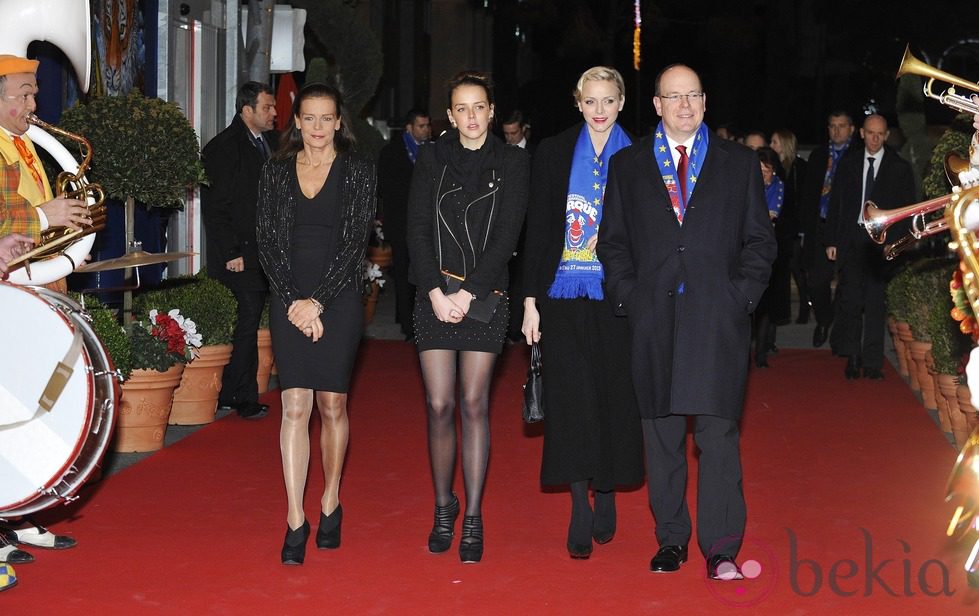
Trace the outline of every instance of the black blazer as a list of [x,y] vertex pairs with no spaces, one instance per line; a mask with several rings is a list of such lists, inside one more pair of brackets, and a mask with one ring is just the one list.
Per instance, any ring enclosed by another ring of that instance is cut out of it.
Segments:
[[380,151],[377,168],[378,184],[378,194],[383,220],[386,241],[401,247],[406,246],[408,197],[414,165],[408,156],[401,133],[396,133],[389,142]]
[[[342,155],[347,157],[341,189],[341,228],[337,253],[329,267],[325,269],[320,283],[311,296],[326,308],[351,279],[360,281],[362,274],[362,264],[376,209],[376,173],[373,161],[351,153]],[[296,159],[295,154],[285,159],[270,159],[263,169],[259,183],[258,226],[259,256],[273,292],[288,308],[294,300],[305,299],[299,293],[291,274],[291,237],[297,204],[293,181]]]
[[[851,148],[840,162],[832,187],[826,229],[826,246],[837,246],[837,261],[844,262],[852,248],[863,243],[867,235],[866,231],[856,223],[863,204],[861,200],[865,178],[863,169],[865,150],[862,146],[855,150]],[[912,171],[909,163],[902,158],[891,148],[885,145],[879,169],[876,174],[872,193],[868,198],[881,208],[892,209],[913,203],[915,199],[915,189]],[[908,227],[897,225],[888,231],[888,241],[892,241],[902,236]]]
[[776,243],[764,196],[760,167],[756,153],[745,146],[710,135],[704,163],[682,224],[678,223],[654,156],[652,137],[647,137],[616,153],[611,160],[597,251],[606,273],[606,290],[617,307],[625,309],[633,333],[632,358],[633,378],[641,415],[646,419],[674,414],[707,414],[736,419],[741,416],[748,365],[752,312],[768,284],[772,264],[776,256]]
[[[801,230],[809,238],[816,238],[820,230],[819,205],[829,157],[829,149],[828,142],[819,146],[812,151],[808,159],[799,200]],[[863,151],[864,146],[862,141],[859,137],[859,133],[855,133],[844,156],[854,151]]]
[[[201,187],[201,202],[203,222],[206,231],[207,267],[210,275],[219,278],[227,274],[225,267],[228,261],[243,256],[245,271],[236,275],[240,281],[250,274],[249,282],[265,285],[259,260],[256,238],[256,208],[259,178],[265,159],[252,142],[250,132],[240,115],[236,115],[228,127],[209,141],[202,151],[202,158],[209,185]],[[278,146],[278,135],[272,130],[262,133],[272,151]]]
[[[408,216],[408,246],[410,258],[410,280],[424,295],[436,287],[446,289],[439,265],[440,248],[444,269],[466,277],[461,287],[482,300],[493,290],[506,290],[508,286],[508,263],[512,256],[525,217],[529,187],[529,162],[527,153],[519,147],[507,145],[493,134],[487,136],[489,151],[473,175],[479,178],[478,186],[464,187],[454,179],[441,158],[451,153],[450,140],[458,141],[457,135],[451,131],[432,144],[425,144],[419,150],[411,185]],[[457,203],[459,194],[467,194],[466,203]],[[464,216],[458,216],[457,208],[466,210]]]

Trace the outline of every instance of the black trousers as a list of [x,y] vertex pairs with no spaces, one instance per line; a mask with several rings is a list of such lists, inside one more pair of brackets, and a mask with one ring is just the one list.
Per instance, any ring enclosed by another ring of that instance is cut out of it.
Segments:
[[409,281],[409,255],[406,243],[392,243],[392,267],[391,272],[395,289],[395,322],[401,325],[402,333],[411,338],[414,334],[412,313],[414,304],[416,288]]
[[822,228],[826,222],[820,222],[820,230],[815,237],[806,236],[805,241],[807,254],[808,276],[808,290],[816,320],[819,325],[827,326],[831,325],[834,319],[834,311],[831,286],[836,273],[836,263],[828,259],[826,255],[826,246],[822,236]]
[[261,273],[247,271],[236,274],[230,273],[222,276],[218,279],[233,292],[238,305],[237,318],[233,336],[233,348],[229,364],[224,369],[220,399],[222,404],[258,403],[257,373],[258,367],[258,357],[257,334],[262,314],[268,295],[268,290],[262,287],[264,280]]
[[893,266],[881,257],[881,250],[860,228],[853,245],[843,256],[838,294],[838,309],[836,329],[839,336],[839,354],[847,356],[858,356],[865,368],[879,369],[883,366],[884,348],[884,335],[886,323],[886,287]]
[[[695,442],[701,451],[699,462],[697,510],[697,543],[705,558],[718,554],[736,556],[741,546],[745,527],[746,509],[743,493],[739,445],[740,436],[738,421],[716,416],[698,415],[693,417]],[[658,545],[687,545],[691,535],[691,519],[686,502],[687,466],[686,437],[688,417],[683,415],[671,415],[642,421],[646,458],[649,499],[655,519]]]

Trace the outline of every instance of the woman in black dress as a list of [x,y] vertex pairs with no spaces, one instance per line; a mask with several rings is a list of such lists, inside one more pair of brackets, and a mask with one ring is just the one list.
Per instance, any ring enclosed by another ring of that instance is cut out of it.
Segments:
[[[524,277],[525,285],[523,332],[528,342],[541,344],[543,393],[546,412],[541,480],[544,485],[570,485],[572,505],[567,544],[571,558],[589,558],[594,540],[601,544],[611,540],[616,528],[615,486],[641,483],[643,475],[640,421],[631,378],[629,358],[630,338],[626,319],[615,316],[612,302],[604,296],[602,267],[595,254],[609,157],[632,141],[615,120],[624,103],[623,77],[613,68],[595,67],[582,74],[573,95],[585,121],[540,144],[534,157],[531,200],[528,211]],[[588,499],[589,486],[594,492],[594,511]]]
[[309,424],[314,402],[321,418],[320,444],[325,483],[316,542],[318,548],[339,548],[342,512],[337,493],[348,440],[347,391],[363,328],[361,268],[376,204],[374,163],[349,152],[353,140],[344,120],[341,94],[331,86],[315,84],[304,87],[294,102],[292,120],[279,151],[264,167],[259,187],[258,220],[259,254],[273,293],[270,314],[270,326],[282,398],[280,445],[288,504],[287,531],[282,551],[283,564],[302,564],[310,528],[302,504],[309,458]]
[[418,287],[413,316],[416,341],[427,397],[429,451],[436,499],[435,522],[429,538],[429,550],[435,554],[449,549],[461,505],[452,490],[456,457],[455,394],[458,380],[461,393],[462,457],[466,502],[459,552],[462,562],[479,562],[483,553],[482,492],[489,455],[489,389],[496,358],[502,349],[509,319],[507,301],[499,292],[508,288],[507,264],[512,255],[523,222],[528,190],[529,161],[524,149],[507,145],[489,132],[494,110],[492,84],[486,75],[468,72],[457,75],[450,83],[448,116],[453,129],[419,150],[410,189],[408,220],[408,244],[411,264],[410,281]]

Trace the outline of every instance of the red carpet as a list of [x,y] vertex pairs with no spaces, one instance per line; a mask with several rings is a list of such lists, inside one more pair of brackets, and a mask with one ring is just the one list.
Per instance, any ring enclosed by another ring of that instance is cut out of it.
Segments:
[[[537,427],[525,428],[520,419],[520,386],[526,366],[524,348],[510,348],[502,359],[492,404],[493,450],[485,500],[486,552],[481,565],[461,565],[455,550],[436,556],[426,552],[432,512],[423,400],[414,349],[403,342],[367,342],[350,400],[351,442],[341,494],[345,512],[342,549],[309,552],[303,567],[284,567],[277,561],[285,524],[285,500],[280,477],[276,391],[264,397],[275,412],[259,423],[226,418],[83,492],[79,504],[43,512],[59,531],[79,538],[78,548],[60,553],[35,550],[37,562],[18,567],[20,586],[0,595],[0,614],[333,614],[544,614],[637,613],[702,614],[734,607],[751,614],[976,614],[979,593],[968,589],[961,568],[967,549],[943,537],[949,508],[943,501],[943,487],[956,453],[892,369],[884,382],[844,381],[841,361],[822,351],[781,351],[768,370],[752,372],[742,442],[749,520],[741,562],[755,561],[761,570],[755,579],[723,583],[705,581],[703,560],[695,554],[678,574],[654,575],[646,568],[656,546],[644,487],[619,495],[618,535],[586,561],[571,561],[564,548],[570,502],[567,493],[542,493],[538,481],[541,440]],[[322,478],[314,464],[307,496],[307,515],[315,529]]]

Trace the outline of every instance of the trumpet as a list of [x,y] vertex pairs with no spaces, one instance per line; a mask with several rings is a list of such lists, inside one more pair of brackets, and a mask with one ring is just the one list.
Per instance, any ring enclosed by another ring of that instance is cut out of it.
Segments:
[[105,194],[100,184],[88,183],[83,176],[90,165],[93,150],[90,143],[85,137],[48,124],[33,114],[28,114],[28,122],[42,129],[62,136],[78,143],[83,152],[83,159],[75,172],[63,171],[55,179],[54,194],[87,202],[91,224],[77,230],[65,228],[49,229],[43,232],[37,247],[12,260],[8,264],[11,268],[22,263],[29,267],[29,261],[43,258],[60,253],[69,245],[85,236],[103,230],[106,223],[106,208],[104,204]]
[[944,209],[949,204],[952,194],[890,210],[880,208],[872,201],[868,201],[864,204],[863,216],[866,232],[875,243],[885,244],[887,230],[894,224],[909,218],[914,218],[912,236],[915,240],[944,231],[948,227],[944,219],[932,221],[922,226],[924,215]]
[[[916,75],[929,78],[923,86],[923,92],[926,97],[937,100],[946,106],[958,111],[974,115],[979,113],[979,106],[968,97],[956,93],[955,85],[972,92],[979,92],[979,83],[970,82],[931,66],[917,58],[910,51],[910,46],[908,45],[898,69],[896,77],[898,78],[906,74]],[[933,84],[937,80],[952,84],[940,94],[935,94],[932,89]]]

